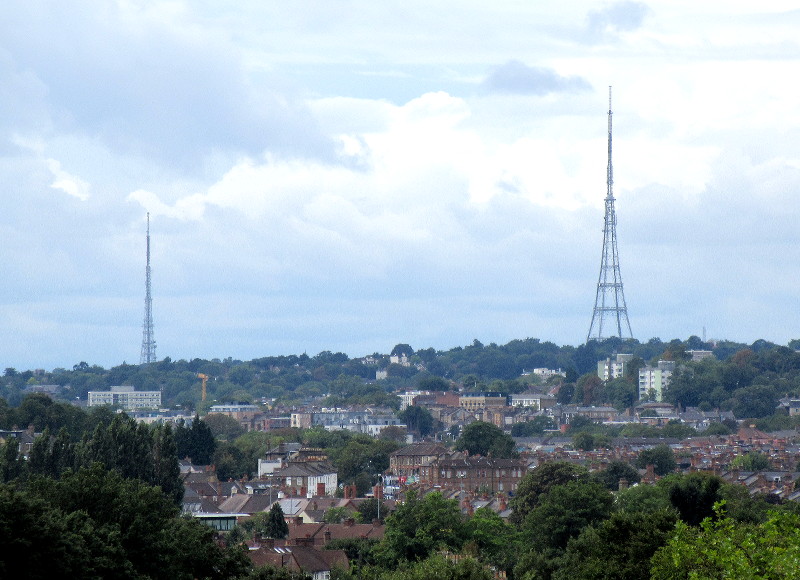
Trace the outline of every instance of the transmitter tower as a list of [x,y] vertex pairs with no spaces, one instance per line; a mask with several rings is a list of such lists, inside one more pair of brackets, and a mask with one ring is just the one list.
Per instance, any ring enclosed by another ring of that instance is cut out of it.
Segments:
[[600,270],[592,319],[586,341],[593,339],[602,340],[609,337],[632,338],[632,334],[624,296],[622,278],[620,272],[616,230],[616,216],[614,207],[612,153],[612,122],[611,87],[609,87],[608,134],[607,193],[605,200],[605,215],[603,235],[603,243]]
[[151,278],[150,252],[149,215],[148,211],[147,216],[146,255],[146,277],[145,300],[145,309],[143,325],[143,336],[141,350],[140,364],[146,364],[156,362],[156,344],[154,338],[154,331],[152,311]]

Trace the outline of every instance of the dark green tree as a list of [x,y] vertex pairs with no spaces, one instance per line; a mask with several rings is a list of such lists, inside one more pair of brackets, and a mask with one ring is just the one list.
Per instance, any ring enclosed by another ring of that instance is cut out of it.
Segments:
[[664,510],[654,513],[633,513],[619,512],[612,514],[610,518],[592,526],[587,527],[575,538],[569,541],[564,555],[559,561],[558,569],[553,576],[553,580],[592,579],[608,579],[645,580],[650,578],[650,559],[657,550],[665,545],[673,530],[677,519],[673,511]]
[[471,455],[491,456],[497,458],[509,458],[516,457],[515,443],[512,437],[505,433],[498,427],[490,423],[480,421],[476,421],[466,426],[455,444],[455,450],[466,451]]
[[264,529],[264,535],[269,538],[280,539],[286,538],[288,536],[289,532],[288,524],[286,522],[284,513],[279,503],[275,502],[272,506],[269,512],[269,516]]
[[642,469],[651,464],[654,466],[654,471],[656,475],[663,476],[673,472],[676,469],[677,465],[673,451],[668,445],[662,444],[654,447],[642,450],[636,460],[636,466]]
[[414,491],[409,491],[406,497],[406,501],[401,505],[387,518],[384,540],[377,548],[376,557],[384,566],[394,566],[400,560],[414,561],[423,560],[436,551],[445,549],[458,552],[462,548],[465,538],[464,519],[459,508],[457,501],[445,499],[439,492],[430,493],[420,500]]
[[408,430],[424,437],[432,433],[434,420],[429,410],[423,407],[415,405],[410,405],[398,414],[398,418],[407,426]]
[[619,489],[620,480],[624,479],[631,485],[638,483],[640,480],[640,476],[638,470],[628,463],[616,460],[609,463],[606,468],[598,472],[592,473],[592,479],[601,484],[608,489],[614,491]]
[[510,502],[511,513],[510,522],[517,524],[521,524],[527,516],[539,503],[540,498],[555,487],[575,481],[589,482],[589,471],[582,466],[563,461],[553,461],[541,464],[523,476],[518,485],[516,493]]
[[570,538],[576,537],[587,526],[601,522],[610,516],[613,503],[613,496],[606,488],[595,482],[574,481],[553,487],[541,498],[538,505],[526,517],[524,523],[524,531],[531,539],[533,545],[558,550],[565,549]]
[[665,483],[670,501],[678,512],[682,521],[694,526],[699,525],[702,520],[714,515],[714,504],[723,499],[722,488],[724,482],[720,477],[705,473],[693,473],[683,476],[678,476]]

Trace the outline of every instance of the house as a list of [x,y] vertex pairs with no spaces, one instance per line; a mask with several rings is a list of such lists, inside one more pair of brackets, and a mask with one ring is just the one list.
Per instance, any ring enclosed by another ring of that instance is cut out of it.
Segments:
[[343,550],[324,550],[313,546],[299,545],[278,547],[262,546],[249,550],[248,557],[255,566],[262,566],[269,565],[280,568],[286,568],[291,571],[304,573],[310,575],[313,580],[330,580],[331,572],[335,567],[349,569],[349,560]]
[[390,464],[389,471],[391,474],[399,478],[400,483],[412,482],[418,480],[420,473],[420,468],[441,456],[449,455],[452,452],[446,447],[437,443],[415,443],[392,452],[389,457]]

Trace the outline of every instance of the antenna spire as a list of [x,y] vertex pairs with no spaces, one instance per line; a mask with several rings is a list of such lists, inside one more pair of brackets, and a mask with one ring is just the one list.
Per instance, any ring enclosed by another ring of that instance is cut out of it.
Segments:
[[148,364],[156,361],[156,344],[154,338],[152,308],[151,281],[150,250],[150,220],[148,211],[147,215],[146,246],[146,276],[145,311],[143,325],[143,337],[142,342],[140,364]]
[[[609,85],[608,139],[607,194],[605,200],[605,212],[603,236],[603,245],[599,278],[597,286],[596,299],[589,331],[587,337],[587,341],[593,338],[600,340],[614,336],[622,338],[632,338],[632,333],[628,317],[619,265],[616,230],[616,216],[614,206],[612,152],[612,121],[611,88]],[[606,335],[607,319],[614,326]],[[627,328],[627,333],[623,334],[623,328]]]

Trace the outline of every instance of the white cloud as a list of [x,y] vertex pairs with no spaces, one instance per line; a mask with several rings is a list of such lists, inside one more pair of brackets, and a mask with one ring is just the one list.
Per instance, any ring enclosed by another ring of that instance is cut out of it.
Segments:
[[89,184],[81,179],[68,173],[61,168],[60,162],[54,159],[47,159],[47,163],[49,170],[53,173],[54,180],[51,184],[51,188],[60,190],[82,201],[87,201],[90,196],[89,192],[90,188]]

